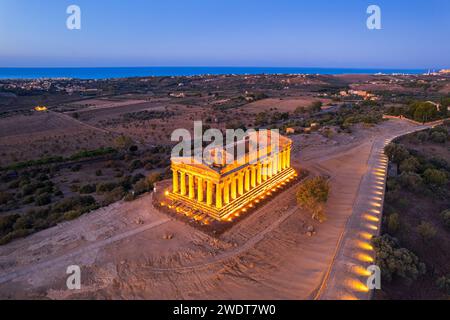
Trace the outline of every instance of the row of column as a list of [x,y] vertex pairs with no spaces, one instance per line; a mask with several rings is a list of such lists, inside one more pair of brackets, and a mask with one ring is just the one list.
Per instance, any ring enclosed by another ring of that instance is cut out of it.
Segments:
[[205,203],[209,206],[215,205],[218,210],[233,200],[249,191],[278,173],[283,170],[290,167],[290,150],[287,149],[263,161],[245,168],[230,177],[225,178],[223,181],[217,182],[187,173],[178,169],[173,169],[173,193],[177,193],[188,197],[201,203]]

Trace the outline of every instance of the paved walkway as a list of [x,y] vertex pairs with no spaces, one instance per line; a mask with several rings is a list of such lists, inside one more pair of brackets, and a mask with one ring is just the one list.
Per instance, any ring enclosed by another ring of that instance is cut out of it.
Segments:
[[372,236],[379,235],[384,201],[388,160],[384,153],[384,147],[396,137],[427,128],[426,126],[418,126],[400,133],[393,135],[386,134],[375,138],[367,164],[366,171],[360,182],[358,193],[354,203],[351,215],[347,221],[346,226],[339,239],[333,259],[314,299],[328,300],[345,299],[370,299],[373,292],[367,288],[366,282],[369,274],[366,268],[374,263],[374,253],[370,241]]

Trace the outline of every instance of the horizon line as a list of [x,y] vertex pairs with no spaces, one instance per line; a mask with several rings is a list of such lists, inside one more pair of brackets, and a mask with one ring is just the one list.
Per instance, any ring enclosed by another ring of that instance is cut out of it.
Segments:
[[291,66],[261,66],[241,65],[237,66],[217,65],[208,65],[204,66],[200,65],[180,65],[176,66],[164,65],[157,66],[13,66],[9,66],[5,67],[0,65],[0,69],[60,69],[64,68],[71,69],[98,69],[121,68],[190,68],[256,68],[279,69],[286,69],[290,68],[297,69],[337,69],[360,70],[372,69],[377,70],[393,70],[391,69],[400,70],[431,70],[446,69],[446,67],[320,67]]

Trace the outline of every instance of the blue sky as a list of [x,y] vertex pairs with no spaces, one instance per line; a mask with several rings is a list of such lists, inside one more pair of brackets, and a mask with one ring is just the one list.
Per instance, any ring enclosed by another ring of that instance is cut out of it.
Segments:
[[[271,66],[381,68],[437,68],[450,67],[450,1],[446,0],[307,0],[75,0],[0,0],[0,67],[65,66]],[[66,8],[72,4],[80,5],[82,12],[82,31],[69,31],[66,27]],[[367,30],[366,25],[366,9],[371,4],[380,5],[382,12],[382,30]]]

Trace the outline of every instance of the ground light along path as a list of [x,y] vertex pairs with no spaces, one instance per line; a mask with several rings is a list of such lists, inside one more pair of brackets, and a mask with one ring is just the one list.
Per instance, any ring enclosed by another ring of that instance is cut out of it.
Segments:
[[394,135],[385,134],[375,139],[367,165],[367,170],[361,181],[358,191],[358,195],[353,207],[353,211],[347,222],[346,226],[339,239],[335,254],[329,268],[314,299],[330,300],[341,299],[370,299],[373,292],[366,285],[367,279],[370,274],[367,270],[368,266],[373,264],[375,259],[373,249],[370,240],[372,236],[379,235],[380,231],[387,173],[388,160],[384,153],[384,147],[397,137],[427,128],[429,126],[419,126]]

